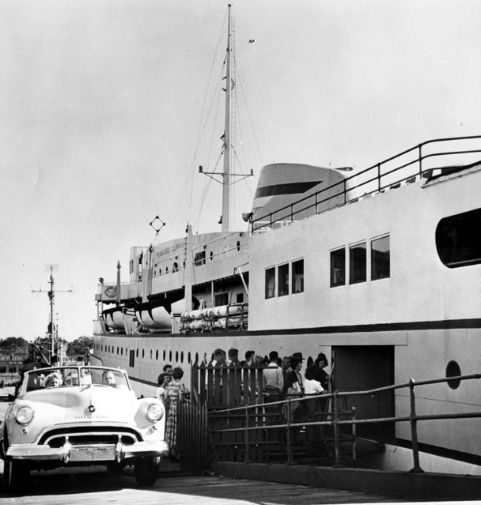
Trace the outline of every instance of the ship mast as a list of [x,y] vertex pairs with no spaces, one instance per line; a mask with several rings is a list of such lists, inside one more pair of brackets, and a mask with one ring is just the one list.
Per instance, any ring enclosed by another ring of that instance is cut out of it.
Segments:
[[[49,304],[50,308],[49,313],[49,321],[47,329],[47,333],[50,345],[50,360],[52,363],[52,358],[57,354],[58,334],[58,313],[57,316],[57,326],[55,323],[54,318],[55,296],[56,293],[71,293],[74,289],[64,290],[59,290],[55,291],[54,286],[55,283],[53,273],[56,265],[49,265],[50,275],[48,283],[49,285],[49,289],[47,293],[49,300]],[[32,293],[43,293],[46,291],[39,288],[39,290],[32,290]]]
[[236,182],[248,177],[253,176],[253,169],[248,173],[234,173],[232,170],[234,152],[232,126],[233,100],[235,84],[235,68],[233,69],[234,48],[231,11],[231,3],[228,6],[228,21],[226,54],[224,62],[226,72],[222,79],[226,81],[224,90],[225,94],[225,107],[224,132],[221,138],[223,141],[221,153],[223,157],[223,168],[222,172],[212,171],[205,171],[202,165],[199,166],[199,172],[222,184],[222,213],[220,222],[222,232],[229,232],[231,228],[231,187],[234,177],[239,178]]
[[231,166],[231,92],[233,87],[233,83],[231,75],[231,58],[232,54],[231,33],[231,3],[228,6],[228,29],[227,38],[226,61],[226,76],[225,99],[225,120],[224,143],[223,184],[222,203],[222,231],[227,233],[230,229],[230,188]]

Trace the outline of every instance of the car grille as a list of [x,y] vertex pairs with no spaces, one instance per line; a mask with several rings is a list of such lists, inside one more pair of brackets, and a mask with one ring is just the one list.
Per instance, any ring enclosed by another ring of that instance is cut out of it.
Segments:
[[39,445],[47,445],[53,448],[57,448],[61,447],[65,444],[67,437],[70,445],[82,445],[103,444],[112,445],[117,444],[120,440],[123,445],[132,445],[136,442],[141,440],[140,435],[135,430],[129,429],[120,429],[112,427],[93,427],[88,429],[80,427],[81,428],[59,429],[51,430],[43,434],[39,441]]

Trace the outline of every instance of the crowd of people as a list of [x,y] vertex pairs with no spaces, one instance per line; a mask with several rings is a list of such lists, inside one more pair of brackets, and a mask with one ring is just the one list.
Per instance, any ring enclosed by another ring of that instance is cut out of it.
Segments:
[[[219,348],[214,351],[212,358],[208,363],[208,367],[221,368],[225,367],[262,368],[263,399],[265,403],[277,402],[289,398],[293,399],[288,413],[283,406],[282,413],[285,417],[290,416],[292,421],[296,417],[314,418],[316,412],[326,410],[327,400],[322,398],[322,394],[330,391],[330,378],[325,369],[328,365],[328,360],[325,354],[319,353],[316,359],[308,365],[303,373],[303,366],[304,358],[301,352],[297,352],[288,357],[280,358],[277,351],[271,351],[268,357],[260,357],[252,350],[247,351],[244,356],[245,360],[240,360],[238,350],[233,348],[226,352]],[[188,397],[188,391],[182,381],[184,373],[180,367],[175,368],[170,364],[166,364],[158,377],[158,384],[156,396],[163,401],[166,413],[165,438],[169,446],[170,454],[173,459],[178,458],[176,439],[176,434],[178,422],[178,403]],[[294,401],[296,396],[313,396],[302,402]]]
[[297,412],[298,418],[302,411],[304,417],[313,417],[316,411],[325,411],[327,406],[327,400],[322,398],[316,398],[315,395],[330,392],[330,378],[325,369],[329,366],[328,359],[324,353],[319,353],[316,359],[310,362],[303,373],[304,358],[301,352],[295,352],[290,356],[280,357],[277,351],[271,351],[268,357],[260,357],[251,349],[244,354],[245,359],[240,362],[238,350],[233,348],[226,352],[219,348],[214,351],[212,358],[208,365],[212,367],[249,367],[262,369],[263,394],[265,403],[276,402],[289,398],[293,399],[298,396],[313,396],[313,398],[302,402],[291,402],[290,414],[291,418]]

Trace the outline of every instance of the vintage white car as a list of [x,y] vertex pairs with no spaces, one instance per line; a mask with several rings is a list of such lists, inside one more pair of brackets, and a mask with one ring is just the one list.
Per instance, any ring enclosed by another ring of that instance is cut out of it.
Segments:
[[58,366],[31,370],[25,373],[14,400],[9,406],[1,426],[0,441],[0,456],[4,461],[4,475],[8,489],[13,490],[24,485],[32,470],[50,469],[61,466],[76,466],[90,464],[106,464],[113,473],[119,474],[125,465],[133,465],[137,483],[141,486],[152,486],[155,482],[161,457],[169,451],[164,439],[165,413],[163,403],[155,398],[137,398],[130,385],[127,373],[120,369],[91,366]]

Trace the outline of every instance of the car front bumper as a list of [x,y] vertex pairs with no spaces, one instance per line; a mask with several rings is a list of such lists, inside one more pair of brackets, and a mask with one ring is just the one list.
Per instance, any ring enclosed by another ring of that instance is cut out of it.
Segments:
[[164,441],[147,441],[137,442],[131,445],[127,445],[120,443],[114,444],[109,444],[72,445],[67,440],[65,444],[58,448],[52,448],[47,445],[19,444],[11,444],[7,451],[6,456],[15,459],[37,461],[62,461],[64,464],[106,462],[121,462],[128,459],[143,457],[156,457],[168,454],[168,444]]

